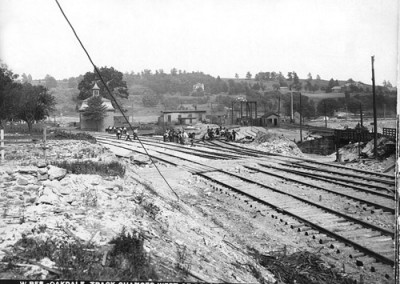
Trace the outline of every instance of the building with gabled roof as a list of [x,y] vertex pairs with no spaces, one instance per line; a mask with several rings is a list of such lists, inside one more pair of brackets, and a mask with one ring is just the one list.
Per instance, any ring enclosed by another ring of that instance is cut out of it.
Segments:
[[279,126],[279,119],[280,115],[274,112],[270,112],[261,116],[261,125],[264,126]]
[[101,122],[97,122],[84,117],[83,113],[88,106],[88,101],[94,96],[100,96],[99,92],[100,88],[98,86],[96,82],[93,87],[92,90],[93,93],[92,96],[82,101],[81,105],[78,110],[80,119],[80,129],[84,130],[101,131],[105,131],[106,128],[110,126],[114,126],[115,109],[112,104],[110,100],[103,97],[101,98],[103,103],[102,104],[106,109],[106,115]]
[[206,119],[206,111],[204,110],[172,110],[170,111],[163,111],[161,112],[162,114],[159,119],[159,122],[165,124],[173,124],[188,125],[195,124],[199,122],[201,122]]

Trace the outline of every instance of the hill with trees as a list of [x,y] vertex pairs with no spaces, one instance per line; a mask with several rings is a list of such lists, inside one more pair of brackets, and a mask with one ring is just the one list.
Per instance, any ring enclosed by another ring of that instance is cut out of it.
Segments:
[[[232,106],[232,102],[239,98],[257,102],[259,113],[274,111],[288,116],[290,109],[290,92],[297,92],[302,94],[302,101],[303,115],[309,118],[324,115],[326,109],[327,113],[339,110],[358,112],[361,104],[365,112],[372,111],[372,87],[361,82],[357,82],[352,79],[340,80],[332,78],[328,80],[322,79],[319,75],[313,76],[310,72],[305,79],[300,79],[295,71],[288,72],[285,76],[281,71],[263,71],[253,75],[249,71],[243,79],[236,73],[234,78],[225,78],[215,77],[199,72],[188,72],[172,68],[168,74],[161,69],[153,71],[147,69],[136,73],[132,71],[123,73],[111,67],[101,67],[100,69],[108,87],[125,109],[135,114],[146,115],[158,115],[161,110],[172,110],[198,107],[213,112],[223,112]],[[54,97],[56,104],[56,113],[76,115],[76,106],[84,99],[91,95],[91,89],[94,81],[99,81],[98,76],[92,71],[85,74],[57,81],[51,75],[47,75],[40,83],[45,86]],[[385,112],[390,115],[396,113],[396,103],[397,89],[393,87],[389,81],[384,81],[382,85],[376,87],[378,114]],[[23,74],[21,81],[36,84],[38,80],[32,80],[30,75]],[[294,93],[294,111],[300,111],[299,96]],[[102,96],[110,99],[102,83],[98,82]]]

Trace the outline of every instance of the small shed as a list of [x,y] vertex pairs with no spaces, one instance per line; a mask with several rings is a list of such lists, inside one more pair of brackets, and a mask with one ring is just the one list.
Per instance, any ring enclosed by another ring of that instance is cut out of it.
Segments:
[[266,114],[265,113],[262,117],[261,115],[261,125],[264,126],[279,126],[279,116],[277,113],[271,112]]

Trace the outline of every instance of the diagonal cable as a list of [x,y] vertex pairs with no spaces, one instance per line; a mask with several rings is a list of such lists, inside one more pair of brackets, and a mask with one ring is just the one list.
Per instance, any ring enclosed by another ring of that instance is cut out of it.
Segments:
[[[108,87],[100,73],[99,70],[92,60],[88,52],[84,46],[76,32],[65,13],[64,12],[58,1],[59,0],[55,0],[55,1],[64,17],[67,22],[72,30],[76,38],[80,44],[94,68],[101,81],[105,87],[108,93],[123,116],[125,120],[129,125],[129,126],[132,132],[133,128],[129,121],[123,112],[122,109]],[[152,158],[148,153],[142,142],[139,137],[137,137],[142,147],[146,153],[146,154],[150,159],[152,163],[155,167],[160,175],[171,190],[175,195],[179,201],[179,197],[165,178]]]

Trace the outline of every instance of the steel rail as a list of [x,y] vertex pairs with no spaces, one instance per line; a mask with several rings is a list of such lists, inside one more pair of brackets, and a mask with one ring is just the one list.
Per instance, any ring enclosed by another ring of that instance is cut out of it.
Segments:
[[[280,154],[267,152],[259,150],[257,150],[251,149],[261,154],[269,156],[275,156],[288,158],[296,160],[298,160],[300,164],[300,162],[305,162],[317,164],[325,166],[334,167],[348,170],[367,174],[388,178],[395,180],[395,177],[391,175],[369,171],[357,169],[352,168],[340,165],[325,163],[312,160],[305,158],[289,156],[287,156]],[[228,142],[220,141],[221,143],[233,146],[234,147],[244,149],[249,149],[238,145],[234,145],[234,144]]]
[[[192,148],[191,151],[187,150],[183,150],[183,148],[176,145],[170,144],[168,144],[165,142],[160,141],[160,142],[148,141],[151,139],[141,139],[142,141],[146,141],[145,143],[154,145],[159,146],[161,144],[167,146],[163,148],[172,150],[176,150],[171,148],[177,148],[181,149],[176,151],[178,151],[185,152],[193,156],[193,152],[197,152],[204,153],[202,157],[206,157],[216,159],[216,156],[220,156],[222,160],[223,159],[235,159],[239,158],[236,156],[225,154],[214,152],[207,151],[199,149],[196,149]],[[134,142],[136,141],[132,141],[130,142]],[[107,136],[102,136],[105,137]]]
[[[202,164],[202,163],[185,158],[162,152],[155,150],[150,149],[150,150],[160,154],[163,155],[175,158],[181,160],[185,161],[205,167],[211,169],[210,171],[217,171],[220,169],[211,166]],[[134,150],[125,146],[117,145],[116,145],[111,142],[103,142],[106,144],[112,145],[118,147],[129,150],[137,152],[144,155],[143,153],[136,150]],[[167,163],[172,164],[177,167],[187,167],[187,165],[181,165],[171,162],[168,161],[153,155],[150,155],[155,158],[163,161]]]
[[369,171],[359,169],[351,168],[341,165],[337,165],[322,163],[317,161],[309,160],[310,161],[305,161],[307,162],[316,164],[321,165],[325,165],[327,166],[339,168],[349,170],[356,172],[368,174],[376,176],[378,176],[395,180],[395,176],[383,173],[380,173]]
[[[229,149],[229,150],[234,152],[235,153],[243,153],[247,155],[258,157],[261,155],[266,156],[270,156],[264,152],[262,153],[260,153],[256,151],[252,151],[253,149],[242,150],[229,148],[225,147],[221,145],[220,145],[213,140],[214,141],[207,141],[207,143],[208,143],[215,146],[219,147],[221,149],[225,149],[223,150]],[[218,141],[222,143],[224,143],[219,140]],[[244,147],[243,149],[245,149]]]
[[[143,144],[144,145],[152,147],[157,147],[170,150],[180,152],[189,155],[196,156],[208,159],[221,159],[219,158],[211,155],[199,154],[194,154],[190,152],[186,151],[172,149],[165,147],[163,147],[159,145],[149,145],[148,142],[142,142]],[[126,143],[133,144],[134,142],[135,141],[131,141],[131,143],[130,143],[127,141],[121,141],[122,143]],[[223,158],[223,160],[227,160],[227,158]],[[107,139],[105,138],[98,138],[101,139]],[[121,140],[116,140],[119,141]],[[156,151],[158,150],[153,150]],[[165,154],[164,152],[163,154]]]
[[196,173],[200,176],[213,182],[230,189],[235,192],[245,196],[255,201],[273,208],[277,211],[284,214],[288,215],[297,219],[320,232],[332,237],[335,239],[353,247],[354,248],[371,256],[383,263],[394,266],[394,261],[382,255],[348,239],[333,232],[299,216],[264,200],[256,197],[241,190],[229,185],[208,176],[202,173]]
[[[177,150],[179,151],[186,152],[192,154],[194,150],[194,152],[198,152],[216,156],[220,156],[224,159],[232,159],[241,158],[236,152],[235,154],[237,155],[232,155],[228,154],[215,152],[203,150],[196,148],[191,148],[191,151],[186,150],[188,151]],[[183,149],[180,146],[159,141],[161,142],[158,142],[163,144],[161,145],[165,145],[169,146],[164,148],[166,148],[173,149],[171,148],[176,148]],[[156,142],[146,140],[148,144],[149,143],[156,144]]]
[[[374,188],[378,190],[386,191],[392,193],[393,193],[391,190],[386,187],[370,184],[372,183],[367,183],[359,181],[353,181],[345,178],[337,177],[332,177],[316,173],[312,173],[302,172],[302,173],[313,175],[318,176],[316,177],[321,177],[329,179],[333,179],[335,180],[353,184],[367,187]],[[291,164],[282,164],[285,166],[293,168],[296,168],[296,166]],[[297,172],[301,172],[302,171],[299,171]]]
[[320,172],[324,172],[329,173],[336,174],[344,176],[352,177],[369,181],[377,182],[378,183],[382,183],[390,185],[394,187],[395,183],[394,181],[383,180],[381,179],[369,177],[366,177],[358,175],[347,173],[339,172],[331,170],[318,168],[313,166],[310,166],[295,162],[291,162],[292,164],[298,166],[296,167],[303,168],[312,170],[316,170]]
[[284,171],[295,174],[303,176],[306,176],[313,179],[320,180],[331,183],[351,188],[368,193],[380,196],[394,200],[394,196],[376,191],[371,190],[363,188],[358,186],[352,185],[342,182],[333,180],[326,177],[320,177],[310,173],[305,173],[303,172],[290,169],[286,169],[269,165],[258,163],[261,166],[278,170]]
[[[126,147],[120,145],[116,145],[113,143],[106,140],[98,143],[105,144],[106,144],[121,148],[134,152],[144,155],[147,155],[144,153],[139,151]],[[152,155],[149,155],[153,158],[161,161],[172,165],[175,166],[180,166],[177,164],[172,162],[156,156]]]
[[[352,241],[333,232],[294,214],[280,207],[253,196],[229,185],[209,177],[204,174],[207,172],[199,172],[195,170],[191,170],[192,173],[203,177],[223,186],[233,190],[234,191],[247,196],[263,204],[265,204],[275,209],[279,212],[292,216],[304,223],[316,229],[321,232],[333,237],[334,238],[372,256],[383,263],[393,266],[394,265],[394,261]],[[279,190],[251,180],[216,168],[183,158],[167,154],[176,158],[186,160],[204,167],[212,169],[212,172],[220,172],[230,176],[232,176],[253,184],[278,192],[312,205],[325,211],[342,217],[343,218],[362,225],[370,229],[378,231],[382,234],[391,236],[393,239],[393,232],[391,232],[371,224],[325,207],[296,196],[283,192]],[[108,142],[102,142],[104,143],[134,151],[126,147]],[[151,150],[161,154],[165,154],[155,150]],[[171,162],[167,161],[165,162],[172,164]]]
[[297,179],[286,177],[278,174],[265,171],[264,171],[260,169],[249,166],[243,166],[246,168],[265,174],[277,177],[286,180],[301,184],[303,185],[325,191],[333,194],[338,195],[364,203],[368,205],[373,206],[376,208],[379,208],[383,210],[391,213],[394,214],[395,210],[396,209],[392,208],[366,200],[359,198],[343,193],[328,189],[305,182],[301,181]]
[[393,238],[394,234],[393,232],[361,220],[337,211],[333,209],[324,206],[313,202],[295,195],[283,191],[263,184],[249,179],[223,170],[218,171],[227,175],[235,177],[242,180],[271,190],[291,197],[298,200],[316,207],[332,214],[337,215],[341,217],[349,220],[355,223],[357,223],[363,226],[380,232],[385,235],[387,235]]

